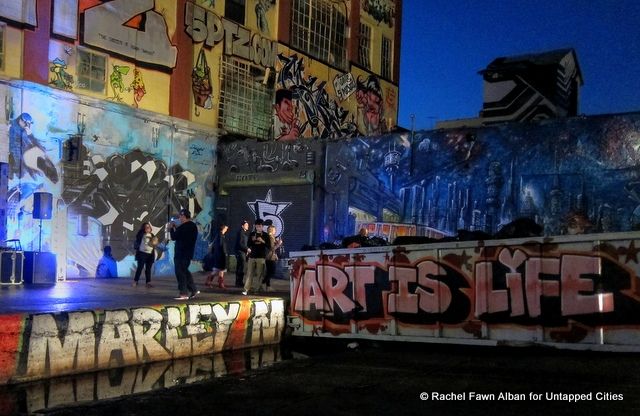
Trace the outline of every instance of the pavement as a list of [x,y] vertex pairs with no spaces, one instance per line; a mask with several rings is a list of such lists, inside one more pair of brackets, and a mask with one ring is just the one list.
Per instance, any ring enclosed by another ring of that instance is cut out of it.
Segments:
[[47,313],[126,308],[155,305],[183,304],[196,301],[219,302],[251,298],[255,296],[289,298],[289,280],[273,279],[271,283],[273,291],[257,293],[246,296],[242,295],[243,288],[233,286],[236,276],[232,273],[225,275],[225,282],[232,283],[225,289],[216,288],[211,289],[204,286],[206,274],[198,272],[193,274],[195,283],[201,293],[194,300],[174,300],[178,295],[177,282],[174,276],[154,276],[151,283],[153,287],[147,288],[142,280],[137,287],[132,287],[133,280],[129,278],[103,279],[87,279],[69,280],[52,285],[9,285],[0,287],[0,314],[23,313]]

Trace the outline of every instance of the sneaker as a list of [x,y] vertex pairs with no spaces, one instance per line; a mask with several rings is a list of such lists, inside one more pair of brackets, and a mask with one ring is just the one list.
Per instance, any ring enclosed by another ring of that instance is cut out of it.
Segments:
[[195,298],[199,293],[200,295],[200,291],[198,290],[196,291],[191,293],[191,295],[187,298],[191,299]]
[[153,285],[150,283],[146,283],[146,287],[149,288],[153,288]]
[[173,298],[176,300],[185,300],[189,299],[189,296],[185,295],[180,295],[180,296]]
[[137,287],[138,283],[137,281],[134,281],[131,286],[133,287]]
[[242,295],[246,295],[244,296],[248,295],[248,291],[247,290],[243,290],[242,293]]

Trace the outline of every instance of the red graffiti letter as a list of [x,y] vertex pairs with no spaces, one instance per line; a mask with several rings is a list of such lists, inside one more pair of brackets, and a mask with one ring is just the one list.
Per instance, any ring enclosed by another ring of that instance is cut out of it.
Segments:
[[416,271],[412,268],[406,268],[391,266],[389,269],[389,281],[398,281],[398,294],[390,293],[388,299],[388,308],[389,312],[417,313],[418,309],[418,296],[414,294],[410,294],[408,288],[408,282],[416,282]]
[[609,293],[601,294],[603,300],[599,303],[598,294],[584,295],[580,292],[594,293],[593,280],[580,278],[581,275],[601,275],[601,258],[573,255],[566,255],[562,257],[561,272],[561,280],[562,284],[561,289],[561,306],[563,315],[573,315],[595,313],[610,312],[614,310],[613,299],[613,294]]
[[425,290],[420,287],[417,288],[416,292],[419,296],[419,308],[427,312],[434,313],[441,313],[448,309],[451,303],[452,296],[449,287],[442,282],[431,278],[431,276],[442,276],[447,275],[445,271],[438,263],[431,261],[426,261],[418,264],[418,281],[420,285],[431,290]]

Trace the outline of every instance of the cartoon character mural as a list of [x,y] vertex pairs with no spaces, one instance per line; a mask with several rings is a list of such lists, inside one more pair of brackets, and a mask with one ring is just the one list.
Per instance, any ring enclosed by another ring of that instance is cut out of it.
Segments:
[[133,103],[136,108],[138,108],[141,101],[146,93],[146,89],[142,74],[140,70],[134,67],[134,78],[130,85],[130,89],[133,93]]
[[130,67],[121,65],[115,65],[115,63],[112,67],[112,72],[109,79],[110,85],[113,92],[113,96],[107,98],[110,100],[113,100],[118,102],[122,102],[123,98],[119,95],[127,90],[124,84],[124,76],[128,74],[130,70]]
[[66,71],[67,65],[65,61],[59,58],[55,58],[51,63],[50,70],[53,78],[49,82],[49,84],[61,89],[70,90],[73,88],[74,79],[73,76]]

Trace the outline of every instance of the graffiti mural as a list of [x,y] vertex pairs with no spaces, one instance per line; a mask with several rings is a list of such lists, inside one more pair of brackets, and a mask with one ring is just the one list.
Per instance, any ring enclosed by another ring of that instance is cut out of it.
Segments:
[[113,0],[105,2],[91,2],[92,6],[81,6],[80,15],[83,24],[82,39],[83,43],[134,60],[139,64],[168,70],[175,67],[177,58],[177,48],[171,44],[170,35],[165,17],[160,12],[155,10],[155,0]]
[[224,172],[220,175],[218,197],[216,203],[216,215],[219,221],[234,226],[244,220],[253,221],[258,215],[265,220],[270,220],[276,227],[276,235],[285,241],[284,250],[295,250],[310,242],[310,221],[316,208],[313,196],[313,184],[315,173],[322,163],[320,143],[314,141],[274,142],[264,142],[242,141],[222,144],[218,149],[218,172]]
[[330,336],[345,334],[368,337],[389,336],[444,337],[448,338],[565,343],[640,345],[636,333],[640,325],[637,315],[640,310],[638,246],[638,239],[626,239],[622,236],[594,241],[585,236],[543,241],[539,239],[525,240],[506,246],[498,244],[443,244],[386,248],[297,253],[291,286],[292,313],[299,317],[297,330],[301,333]]
[[252,34],[250,30],[232,21],[219,16],[213,12],[191,2],[186,2],[184,24],[186,33],[191,37],[194,43],[203,43],[205,48],[209,49],[223,42],[223,54],[231,56],[237,56],[252,62],[257,65],[267,68],[275,67],[277,47],[277,43],[257,33]]
[[356,83],[356,97],[358,104],[358,119],[362,126],[361,130],[364,135],[377,135],[388,130],[384,116],[384,103],[382,90],[378,78],[370,74],[366,79],[358,79]]
[[280,341],[284,325],[285,306],[282,299],[224,302],[98,311],[74,312],[54,314],[50,313],[25,316],[13,315],[7,318],[24,324],[15,332],[16,325],[7,325],[13,332],[5,334],[5,346],[15,345],[16,349],[4,351],[1,372],[3,384],[116,368],[139,364],[183,358],[230,350],[276,344]]
[[50,63],[51,65],[49,69],[52,77],[49,84],[57,88],[66,90],[70,90],[73,88],[74,80],[73,76],[67,72],[67,64],[64,60],[60,58],[56,58]]
[[[355,137],[342,140],[287,141],[274,143],[224,143],[219,147],[220,185],[242,188],[263,186],[257,197],[264,198],[269,185],[299,183],[302,178],[312,178],[314,201],[312,215],[297,206],[288,207],[286,215],[308,219],[305,229],[312,241],[304,243],[318,246],[325,243],[339,244],[346,237],[356,234],[361,227],[391,243],[397,236],[411,236],[454,239],[465,233],[484,233],[484,239],[494,236],[507,225],[519,219],[528,219],[541,227],[541,234],[548,236],[632,231],[640,228],[640,197],[637,143],[640,137],[640,114],[583,117],[533,123],[388,134],[374,137]],[[296,251],[303,244],[288,248]]]
[[364,0],[362,3],[362,9],[379,23],[384,23],[390,27],[393,27],[395,16],[395,5],[391,2],[387,2],[383,0]]
[[267,36],[271,36],[269,26],[269,21],[267,17],[267,14],[271,8],[275,5],[276,1],[274,0],[256,0],[254,9],[257,23],[260,32]]
[[354,136],[357,132],[357,128],[353,120],[349,120],[349,111],[342,107],[333,99],[329,95],[326,89],[326,83],[311,75],[305,76],[304,69],[304,58],[300,58],[295,54],[289,57],[279,54],[278,59],[282,68],[278,71],[274,124],[274,140],[290,140],[295,137],[309,137],[334,138]]
[[[54,252],[57,256],[58,277],[93,277],[104,246],[109,245],[118,264],[118,275],[128,276],[134,263],[132,244],[136,230],[142,222],[151,222],[154,231],[164,243],[159,246],[156,273],[173,274],[172,246],[164,236],[164,228],[169,218],[181,208],[189,208],[200,231],[196,259],[206,252],[212,218],[211,178],[215,177],[212,161],[215,144],[208,133],[185,129],[173,120],[159,116],[154,120],[139,118],[135,110],[120,106],[104,109],[87,99],[79,105],[75,96],[37,88],[7,88],[14,107],[29,109],[9,122],[10,171],[7,210],[7,239],[20,239],[25,250]],[[35,192],[47,192],[52,196],[52,214],[44,222],[34,216]],[[143,99],[144,83],[140,76],[137,86],[136,100]],[[114,82],[118,89],[113,92],[127,91],[126,83],[121,79]],[[15,114],[15,108],[7,110]]]

